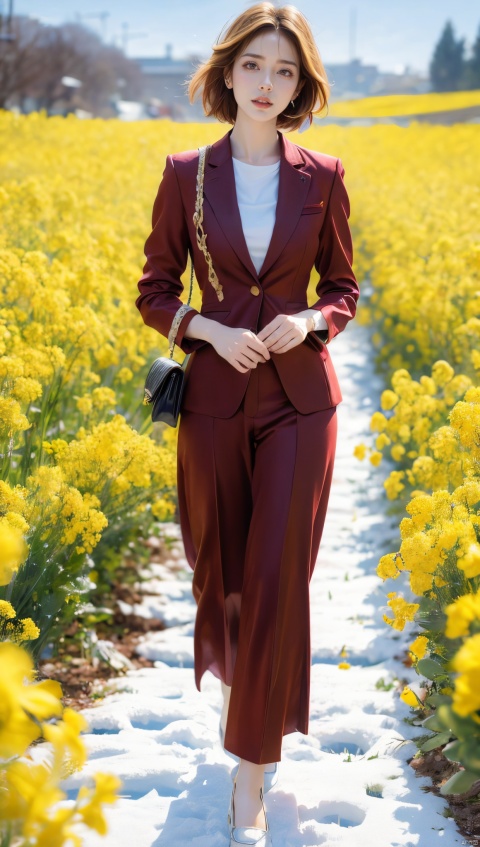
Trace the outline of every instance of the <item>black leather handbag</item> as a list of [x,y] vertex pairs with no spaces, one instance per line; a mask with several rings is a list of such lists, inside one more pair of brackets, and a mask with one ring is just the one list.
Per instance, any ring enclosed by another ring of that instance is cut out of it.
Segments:
[[177,426],[184,386],[185,367],[189,356],[187,355],[181,364],[171,358],[159,357],[153,363],[146,377],[144,393],[144,404],[152,404],[151,421],[162,421],[173,427]]
[[[190,288],[187,303],[181,305],[174,317],[168,336],[170,357],[158,357],[151,366],[145,381],[143,404],[147,405],[152,404],[152,422],[161,421],[173,427],[177,426],[184,386],[185,369],[189,358],[189,353],[181,364],[173,360],[173,354],[176,334],[181,320],[190,307],[193,285],[193,256],[191,256],[191,265]],[[206,145],[199,148],[199,158],[197,178],[197,190],[195,211],[193,218],[196,230],[197,244],[204,254],[209,268],[209,279],[217,294],[218,300],[223,300],[222,287],[213,268],[211,257],[206,246],[206,236],[202,226],[203,216],[203,182],[206,157],[211,145]]]

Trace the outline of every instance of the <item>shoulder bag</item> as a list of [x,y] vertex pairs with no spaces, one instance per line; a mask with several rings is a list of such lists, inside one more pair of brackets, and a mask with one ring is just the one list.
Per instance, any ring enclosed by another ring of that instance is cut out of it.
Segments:
[[[173,354],[176,334],[181,320],[187,311],[191,309],[190,304],[192,294],[194,269],[193,264],[193,255],[190,255],[191,264],[190,288],[187,303],[180,306],[173,319],[168,337],[170,357],[158,357],[152,364],[145,380],[143,404],[147,405],[152,404],[152,422],[161,421],[173,427],[177,426],[183,392],[186,365],[189,358],[188,353],[181,364],[173,360]],[[193,217],[196,230],[197,244],[204,254],[209,268],[209,279],[217,294],[219,300],[223,300],[222,287],[213,268],[211,258],[206,246],[206,236],[203,230],[203,179],[206,158],[210,145],[206,145],[199,148],[199,158],[197,178],[197,190],[195,210]]]

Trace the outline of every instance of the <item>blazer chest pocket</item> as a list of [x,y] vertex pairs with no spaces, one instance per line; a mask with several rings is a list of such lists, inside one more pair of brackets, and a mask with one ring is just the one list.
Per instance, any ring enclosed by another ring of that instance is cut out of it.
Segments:
[[324,208],[324,201],[314,204],[308,204],[303,207],[301,213],[302,215],[307,214],[314,214],[323,212]]

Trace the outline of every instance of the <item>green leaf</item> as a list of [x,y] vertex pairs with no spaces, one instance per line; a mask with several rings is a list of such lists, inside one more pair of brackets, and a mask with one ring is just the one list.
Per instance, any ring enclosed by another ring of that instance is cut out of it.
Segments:
[[436,748],[448,742],[451,738],[451,733],[447,732],[437,733],[436,732],[435,736],[429,739],[420,746],[419,749],[424,752],[427,752]]
[[454,740],[443,749],[443,754],[448,760],[456,762],[463,763],[463,756],[465,749],[466,744],[464,741]]
[[437,662],[429,658],[418,660],[416,667],[418,672],[428,679],[435,680],[439,676],[448,676],[448,674],[442,666]]
[[428,705],[436,707],[445,704],[451,704],[452,700],[451,696],[446,694],[435,693],[428,696],[425,701]]
[[440,792],[442,795],[453,794],[462,794],[470,789],[473,784],[479,779],[478,775],[466,770],[464,770],[455,774],[440,788]]
[[438,707],[436,714],[442,725],[443,729],[452,731],[459,740],[467,739],[471,739],[479,736],[480,727],[474,723],[471,718],[463,718],[456,713],[450,705],[445,704]]
[[478,779],[480,779],[480,747],[476,744],[471,744],[465,741],[466,750],[461,761],[464,766],[470,771],[476,773]]
[[435,714],[428,717],[422,721],[422,725],[426,728],[436,732],[440,732],[446,729],[445,728],[438,718],[439,717]]

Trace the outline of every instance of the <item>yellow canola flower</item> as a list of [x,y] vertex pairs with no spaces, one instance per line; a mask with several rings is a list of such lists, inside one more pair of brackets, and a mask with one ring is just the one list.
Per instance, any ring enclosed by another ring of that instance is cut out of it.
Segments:
[[382,432],[387,426],[387,420],[385,416],[380,412],[375,412],[372,416],[370,422],[370,430],[375,431]]
[[15,527],[10,525],[7,519],[0,519],[0,585],[7,585],[25,559],[28,551],[28,548],[21,531]]
[[377,566],[376,572],[379,577],[384,580],[388,578],[396,579],[399,575],[401,567],[401,557],[397,554],[390,553],[381,557]]
[[62,713],[62,720],[54,724],[45,724],[43,728],[43,733],[46,740],[52,742],[57,748],[68,752],[72,763],[76,767],[82,767],[87,758],[87,754],[85,746],[80,737],[80,731],[88,729],[88,723],[84,717],[67,706]]
[[415,693],[406,685],[400,694],[400,699],[408,705],[412,707],[418,708],[424,706],[419,701],[419,699]]
[[30,428],[31,424],[28,420],[25,415],[21,413],[19,401],[13,399],[0,396],[0,439],[4,439],[13,435],[17,432],[21,432]]
[[457,503],[463,503],[469,507],[480,507],[480,478],[475,479],[465,479],[462,485],[456,488],[456,489],[452,494],[452,502]]
[[450,425],[458,437],[461,445],[468,450],[478,459],[480,459],[480,400],[467,400],[477,396],[468,390],[465,395],[464,401],[457,402],[450,413]]
[[16,618],[16,612],[14,608],[10,602],[0,599],[0,617],[7,618]]
[[480,591],[473,594],[468,594],[460,597],[445,608],[447,619],[445,633],[448,638],[456,638],[468,635],[471,623],[477,620],[480,621]]
[[385,410],[390,410],[398,403],[399,397],[393,390],[387,389],[382,392],[380,400],[381,408]]
[[451,663],[452,669],[459,674],[455,679],[452,707],[457,713],[463,717],[471,716],[476,722],[480,723],[480,719],[476,713],[480,708],[480,634],[476,634],[467,639],[455,655]]
[[409,652],[410,652],[416,661],[424,657],[427,648],[428,642],[428,637],[420,635],[412,642],[409,648]]
[[0,757],[4,758],[23,753],[31,742],[39,735],[38,725],[28,716],[32,715],[39,722],[62,714],[62,689],[59,683],[53,680],[34,681],[34,665],[31,656],[17,645],[7,641],[0,644]]
[[432,367],[432,378],[437,386],[443,386],[453,378],[454,374],[454,370],[448,362],[444,360],[437,360]]
[[392,471],[389,476],[384,482],[384,486],[389,499],[396,499],[401,492],[406,487],[402,481],[405,477],[405,473],[402,471]]
[[[108,519],[98,508],[100,502],[97,496],[87,492],[83,494],[76,488],[67,484],[62,466],[58,464],[54,466],[40,466],[26,479],[35,496],[34,507],[39,513],[43,528],[42,540],[46,541],[49,536],[57,535],[62,543],[67,546],[76,544],[76,552],[91,552],[99,541],[103,530],[108,524]],[[101,469],[97,465],[94,472],[96,477],[100,477]],[[59,452],[63,456],[63,446]]]
[[387,604],[392,610],[394,614],[394,618],[388,618],[387,615],[383,615],[383,620],[396,630],[403,630],[406,622],[409,621],[413,621],[415,614],[419,607],[419,604],[413,603],[409,603],[395,592],[391,592],[387,595],[389,599]]
[[83,847],[84,843],[84,839],[75,831],[72,825],[74,814],[70,809],[58,809],[50,820],[42,821],[40,827],[34,827],[34,833],[35,843],[36,847],[63,847],[66,843],[71,847]]
[[82,785],[79,790],[74,804],[67,807],[59,807],[59,803],[67,798],[65,792],[59,788],[59,767],[61,763],[61,751],[56,750],[53,767],[48,764],[35,764],[25,757],[12,763],[7,769],[5,778],[7,791],[0,793],[0,815],[2,820],[9,821],[14,825],[20,823],[22,836],[39,847],[63,847],[66,843],[81,846],[84,842],[77,830],[80,822],[103,835],[107,833],[107,824],[103,813],[102,804],[113,803],[118,799],[117,792],[122,783],[115,775],[99,773],[93,775],[93,787]]
[[380,95],[363,98],[333,102],[328,109],[331,115],[341,117],[373,117],[412,116],[438,112],[445,112],[470,108],[480,105],[480,90],[444,92],[431,92],[424,94],[398,94]]
[[81,397],[76,400],[76,406],[79,411],[84,415],[89,415],[93,408],[93,402],[91,397],[89,395]]
[[365,444],[361,443],[362,444],[355,445],[353,452],[354,456],[361,461],[363,461],[364,460],[367,453],[368,448]]
[[28,493],[27,489],[19,485],[11,487],[5,480],[0,479],[0,513],[3,515],[12,512],[23,514],[26,508],[26,501]]
[[398,462],[401,461],[405,453],[405,447],[401,444],[395,444],[391,449],[390,453],[393,459]]
[[4,633],[9,642],[16,643],[20,643],[29,640],[35,640],[40,634],[40,630],[31,618],[25,618],[18,620],[18,619],[13,622],[9,621],[4,626]]
[[384,432],[382,432],[376,437],[375,443],[377,450],[382,450],[386,446],[387,446],[392,442],[388,435]]
[[11,392],[11,397],[26,405],[33,402],[42,395],[42,386],[39,381],[30,377],[24,377],[20,376],[15,379]]
[[472,542],[469,546],[464,554],[457,559],[457,564],[460,569],[464,571],[466,577],[472,579],[480,575],[480,544],[476,542]]
[[49,765],[44,763],[38,764],[31,762],[24,758],[11,763],[6,770],[6,791],[0,793],[0,810],[2,819],[14,821],[19,818],[22,822],[23,835],[28,838],[36,835],[39,829],[48,818],[50,807],[64,799],[66,795],[57,785],[56,776]]
[[123,367],[116,373],[115,378],[116,381],[122,384],[128,383],[133,379],[134,375],[132,370],[127,367]]
[[37,638],[40,634],[40,630],[31,618],[24,618],[19,620],[23,627],[21,635],[21,640],[33,640]]
[[[88,791],[85,786],[81,786],[78,793],[79,812],[85,824],[91,828],[96,830],[101,836],[107,834],[107,824],[101,806],[102,803],[112,803],[116,801],[117,797],[117,793],[122,784],[121,780],[114,775],[108,774],[94,773],[95,788],[95,792],[93,796]],[[88,801],[84,804],[81,802],[87,797]]]
[[174,503],[166,498],[160,497],[151,505],[151,512],[154,517],[160,521],[170,520],[175,515],[176,508]]

